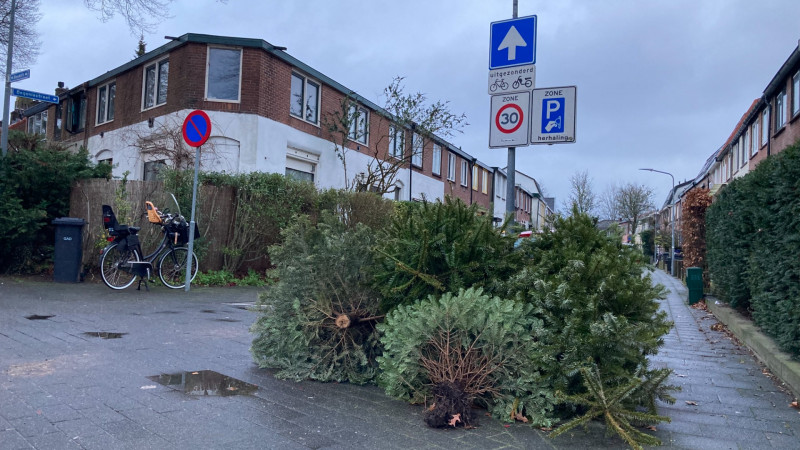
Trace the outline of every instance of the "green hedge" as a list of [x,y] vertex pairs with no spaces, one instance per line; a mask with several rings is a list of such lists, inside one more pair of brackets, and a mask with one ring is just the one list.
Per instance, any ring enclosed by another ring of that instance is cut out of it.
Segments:
[[726,187],[708,210],[707,221],[709,270],[714,292],[735,307],[750,309],[755,323],[775,339],[782,349],[796,356],[800,355],[800,169],[800,144],[795,144],[784,151],[767,159],[745,177],[735,180]]

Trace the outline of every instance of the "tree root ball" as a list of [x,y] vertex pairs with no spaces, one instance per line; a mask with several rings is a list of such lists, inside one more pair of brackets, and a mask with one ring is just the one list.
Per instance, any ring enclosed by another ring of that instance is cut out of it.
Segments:
[[336,326],[342,329],[345,329],[351,326],[351,320],[349,316],[345,314],[342,314],[337,317],[336,316],[335,322]]
[[437,383],[433,388],[434,400],[434,406],[425,412],[424,420],[427,425],[434,428],[439,428],[461,426],[472,426],[475,421],[475,416],[471,408],[472,400],[464,391],[462,387],[455,383],[449,382]]

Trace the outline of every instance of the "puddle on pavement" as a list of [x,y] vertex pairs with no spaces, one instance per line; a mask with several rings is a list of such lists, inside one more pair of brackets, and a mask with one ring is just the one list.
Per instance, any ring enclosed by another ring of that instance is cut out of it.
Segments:
[[83,334],[87,336],[95,337],[99,337],[103,339],[118,339],[129,333],[104,332],[84,332]]
[[30,315],[25,317],[26,319],[31,320],[46,320],[50,318],[55,317],[55,315],[39,315],[33,314],[35,315]]
[[257,390],[258,386],[209,370],[189,372],[183,372],[171,374],[164,374],[147,377],[147,378],[160,384],[184,393],[197,396],[222,396],[245,395],[251,394]]
[[240,320],[234,319],[227,317],[226,318],[222,318],[212,319],[213,320],[223,322],[240,322]]

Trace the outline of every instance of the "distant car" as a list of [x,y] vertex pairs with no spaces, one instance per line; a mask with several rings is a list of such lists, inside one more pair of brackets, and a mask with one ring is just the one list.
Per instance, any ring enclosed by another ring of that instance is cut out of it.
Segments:
[[522,231],[519,235],[517,240],[515,241],[514,246],[515,249],[522,245],[523,242],[527,239],[531,240],[535,240],[535,236],[532,230],[525,230],[527,231]]

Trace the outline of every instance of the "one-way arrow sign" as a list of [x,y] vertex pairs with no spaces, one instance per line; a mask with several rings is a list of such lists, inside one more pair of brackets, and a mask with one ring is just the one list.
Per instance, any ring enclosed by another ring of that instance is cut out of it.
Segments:
[[536,35],[537,15],[490,23],[490,59],[489,68],[493,69],[530,64],[535,64]]
[[526,41],[522,37],[515,27],[512,25],[510,29],[498,48],[498,50],[508,49],[508,60],[512,61],[516,59],[516,47],[526,47],[527,45]]

